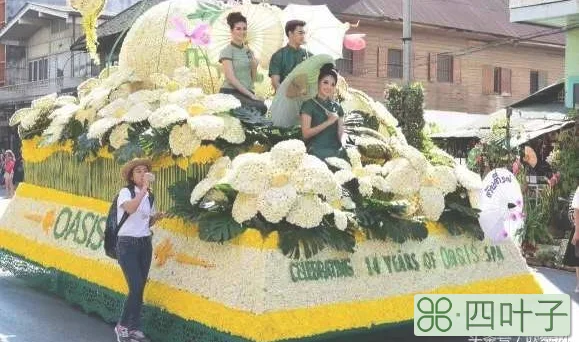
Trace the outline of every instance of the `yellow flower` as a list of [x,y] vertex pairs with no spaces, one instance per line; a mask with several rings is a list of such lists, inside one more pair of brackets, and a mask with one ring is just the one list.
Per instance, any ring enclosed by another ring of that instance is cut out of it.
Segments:
[[100,148],[97,153],[97,157],[103,158],[106,159],[113,159],[113,154],[109,152],[108,147],[106,146],[104,146]]
[[190,160],[190,164],[205,164],[212,163],[218,159],[223,156],[223,152],[213,145],[202,145],[191,155]]
[[153,160],[152,166],[154,171],[158,171],[158,170],[170,167],[175,165],[175,161],[173,159],[171,155],[167,154],[168,155],[164,155],[161,157]]
[[187,170],[189,165],[189,159],[186,157],[179,157],[176,162],[176,165],[180,168],[184,170]]

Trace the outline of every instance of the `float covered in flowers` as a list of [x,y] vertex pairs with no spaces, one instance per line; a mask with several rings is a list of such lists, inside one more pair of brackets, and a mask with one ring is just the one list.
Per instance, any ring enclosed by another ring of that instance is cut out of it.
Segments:
[[[481,177],[454,163],[452,158],[434,147],[427,156],[407,143],[395,119],[381,103],[339,81],[337,95],[346,113],[346,131],[350,137],[346,158],[319,159],[307,153],[298,128],[279,128],[255,111],[245,107],[233,96],[217,93],[222,77],[211,53],[211,29],[234,9],[220,3],[170,0],[151,8],[135,21],[124,42],[117,67],[106,67],[99,77],[87,80],[78,87],[78,97],[52,94],[35,100],[30,108],[19,109],[9,121],[21,135],[26,180],[0,220],[0,246],[7,254],[1,258],[3,266],[17,265],[12,257],[24,258],[38,269],[57,269],[67,285],[63,297],[114,321],[120,296],[127,291],[120,268],[104,254],[102,236],[111,199],[123,185],[118,173],[121,164],[135,157],[151,157],[157,178],[153,186],[158,208],[172,214],[154,227],[154,260],[145,301],[148,333],[158,341],[271,341],[314,337],[323,339],[356,332],[378,333],[407,324],[413,318],[413,295],[419,293],[536,293],[541,292],[513,242],[491,243],[477,224],[476,200],[481,187]],[[273,96],[266,76],[256,87],[257,94],[266,98]],[[234,6],[255,6],[281,20],[280,10],[267,4]]]

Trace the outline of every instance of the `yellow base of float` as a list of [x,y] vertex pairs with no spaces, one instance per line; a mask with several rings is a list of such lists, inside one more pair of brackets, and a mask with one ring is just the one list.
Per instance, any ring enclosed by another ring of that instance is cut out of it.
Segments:
[[[309,260],[298,261],[287,258],[277,249],[277,236],[274,232],[266,240],[255,230],[249,230],[233,241],[223,244],[208,243],[198,239],[195,227],[186,225],[179,220],[167,219],[155,226],[153,240],[154,256],[145,301],[147,305],[159,308],[184,320],[197,322],[211,330],[223,333],[235,340],[272,341],[320,336],[405,322],[413,319],[413,295],[420,293],[519,293],[530,294],[541,293],[541,288],[529,271],[517,248],[511,243],[493,245],[464,236],[452,237],[434,224],[429,225],[429,237],[423,241],[400,244],[358,240],[355,254],[325,250]],[[47,268],[53,268],[95,285],[123,294],[128,292],[123,276],[115,261],[105,256],[101,238],[110,203],[29,184],[22,184],[0,220],[0,248]]]

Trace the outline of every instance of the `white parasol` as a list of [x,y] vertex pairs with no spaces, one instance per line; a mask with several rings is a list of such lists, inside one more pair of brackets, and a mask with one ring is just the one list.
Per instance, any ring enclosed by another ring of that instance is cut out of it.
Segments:
[[226,21],[227,15],[232,12],[240,12],[247,18],[247,44],[256,56],[262,68],[268,69],[271,57],[278,49],[282,47],[284,32],[281,21],[281,11],[277,8],[268,4],[263,3],[257,4],[245,3],[242,5],[238,5],[224,11],[212,25],[211,39],[211,43],[208,49],[209,57],[212,62],[217,62],[221,51],[231,42],[231,31],[229,26]]
[[289,4],[283,11],[283,18],[284,24],[291,20],[302,20],[306,22],[305,30],[306,34],[304,47],[313,54],[326,54],[331,56],[335,59],[342,59],[342,50],[345,34],[349,27],[349,23],[344,23],[337,19],[330,11],[326,5],[301,5]]
[[501,168],[492,170],[483,180],[483,186],[480,191],[479,204],[480,211],[479,222],[482,229],[487,237],[494,242],[499,242],[510,238],[514,240],[516,232],[521,228],[524,222],[523,203],[523,198],[520,186],[515,176],[506,169]]

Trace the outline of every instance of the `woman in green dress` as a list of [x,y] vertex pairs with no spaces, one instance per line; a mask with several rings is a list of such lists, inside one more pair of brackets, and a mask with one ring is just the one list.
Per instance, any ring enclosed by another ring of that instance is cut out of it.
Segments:
[[337,72],[332,64],[325,64],[320,70],[320,74],[318,78],[318,92],[315,97],[303,103],[300,114],[302,136],[308,149],[308,153],[314,155],[323,160],[329,157],[345,157],[344,149],[342,144],[342,140],[344,133],[344,127],[343,120],[344,112],[340,104],[333,100],[338,76]]
[[220,54],[219,61],[222,65],[223,72],[225,76],[225,80],[220,91],[222,93],[231,94],[240,100],[242,105],[255,108],[263,114],[267,112],[267,106],[254,94],[254,82],[256,77],[258,61],[253,53],[245,43],[247,32],[247,19],[239,12],[232,12],[227,17],[227,22],[231,30],[231,43],[222,50]]

